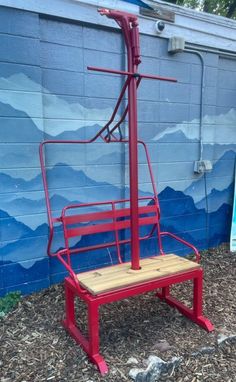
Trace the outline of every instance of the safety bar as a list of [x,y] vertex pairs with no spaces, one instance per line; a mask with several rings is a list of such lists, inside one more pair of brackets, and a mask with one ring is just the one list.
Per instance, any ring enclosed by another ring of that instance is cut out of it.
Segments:
[[196,262],[199,263],[200,261],[200,255],[196,247],[191,244],[188,242],[177,236],[176,235],[169,232],[160,232],[160,235],[163,236],[168,236],[172,238],[190,248],[193,250],[196,256]]

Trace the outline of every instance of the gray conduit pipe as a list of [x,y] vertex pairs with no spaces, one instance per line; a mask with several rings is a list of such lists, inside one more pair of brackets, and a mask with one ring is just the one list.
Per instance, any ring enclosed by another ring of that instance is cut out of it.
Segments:
[[184,38],[178,37],[173,36],[173,37],[169,39],[168,50],[169,54],[174,54],[182,52],[190,53],[196,55],[200,59],[201,65],[201,72],[200,95],[200,101],[199,124],[199,150],[198,159],[194,165],[194,172],[199,173],[204,173],[207,171],[211,171],[212,167],[211,163],[207,160],[203,161],[203,147],[204,149],[203,140],[203,112],[204,102],[205,80],[205,64],[203,56],[200,52],[196,50],[186,46],[185,43]]
[[203,159],[203,107],[205,84],[205,65],[203,56],[200,52],[187,48],[185,48],[184,51],[185,52],[191,53],[197,55],[199,58],[201,62],[201,82],[200,101],[200,108],[199,127],[199,161],[202,161]]

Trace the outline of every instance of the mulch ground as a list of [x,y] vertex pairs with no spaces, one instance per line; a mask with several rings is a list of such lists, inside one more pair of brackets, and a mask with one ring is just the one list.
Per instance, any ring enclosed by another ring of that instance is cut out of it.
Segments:
[[[181,365],[166,375],[162,375],[159,381],[180,382],[199,382],[204,381],[213,382],[236,382],[236,339],[227,340],[218,346],[217,339],[222,335],[236,334],[236,255],[229,252],[227,245],[221,247],[202,252],[202,264],[205,270],[204,297],[204,313],[215,324],[215,331],[211,333],[206,332],[181,315],[174,309],[161,302],[151,293],[131,298],[101,307],[101,352],[109,365],[110,371],[105,377],[101,377],[94,367],[87,359],[86,355],[61,326],[60,321],[64,313],[64,298],[62,285],[57,285],[33,295],[22,298],[16,309],[0,320],[0,382],[38,382],[44,381],[61,382],[65,381],[76,382],[121,382],[130,381],[129,371],[133,366],[145,369],[144,362],[150,355],[155,355],[167,361],[173,356],[182,357]],[[174,288],[174,293],[185,302],[189,300],[191,284],[186,283]],[[86,310],[83,303],[78,302],[77,308],[80,313],[79,323],[86,331]],[[136,357],[138,365],[126,364],[130,357]]]

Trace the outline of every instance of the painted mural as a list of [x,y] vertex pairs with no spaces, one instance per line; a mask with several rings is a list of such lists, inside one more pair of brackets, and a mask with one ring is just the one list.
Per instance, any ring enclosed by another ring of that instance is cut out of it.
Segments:
[[[236,189],[235,182],[234,183],[234,198],[233,205],[232,218],[232,222],[230,236],[230,251],[235,252],[236,252],[236,206],[235,189]],[[236,178],[235,176],[235,180],[236,182]]]
[[[91,137],[109,118],[122,82],[119,77],[88,73],[85,67],[89,64],[122,69],[124,64],[124,47],[119,32],[98,30],[64,22],[40,18],[34,14],[1,8],[2,21],[0,35],[4,49],[0,51],[0,228],[1,247],[0,264],[0,295],[12,290],[20,290],[25,294],[48,286],[52,283],[61,281],[65,275],[62,265],[49,259],[46,254],[48,227],[38,152],[39,142],[45,139],[79,139]],[[217,245],[229,240],[232,208],[235,153],[236,99],[236,67],[233,61],[209,53],[205,54],[206,71],[204,101],[204,146],[203,157],[212,161],[214,170],[204,175],[194,175],[193,165],[199,154],[199,134],[200,66],[195,55],[182,53],[170,58],[167,53],[167,41],[155,37],[141,36],[143,57],[142,72],[176,76],[179,82],[175,84],[143,83],[139,93],[139,137],[147,142],[158,187],[162,214],[161,223],[163,229],[178,234],[201,249]],[[101,201],[105,199],[119,199],[129,194],[128,183],[127,155],[125,147],[97,142],[88,147],[48,147],[46,153],[46,160],[52,208],[56,217],[68,203]],[[85,254],[76,265],[81,270],[90,269],[98,265],[108,264],[114,254],[105,252],[93,255]],[[140,150],[139,187],[140,195],[151,195],[151,186],[143,154]],[[165,242],[166,252],[173,251],[182,255],[186,253],[180,244]],[[154,248],[151,240],[141,251],[145,257]],[[62,244],[62,236],[59,228],[55,248]],[[93,237],[81,238],[78,246]],[[101,42],[98,50],[97,37]]]

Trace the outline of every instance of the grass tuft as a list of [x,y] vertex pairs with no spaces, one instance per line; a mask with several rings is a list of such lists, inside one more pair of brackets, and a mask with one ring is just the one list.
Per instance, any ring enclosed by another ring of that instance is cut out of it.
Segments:
[[14,309],[20,300],[21,298],[21,293],[17,291],[15,292],[11,292],[9,293],[5,296],[1,298],[0,299],[0,317],[4,317],[5,315]]

